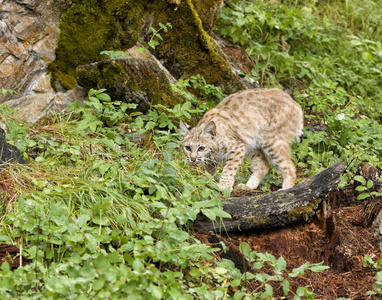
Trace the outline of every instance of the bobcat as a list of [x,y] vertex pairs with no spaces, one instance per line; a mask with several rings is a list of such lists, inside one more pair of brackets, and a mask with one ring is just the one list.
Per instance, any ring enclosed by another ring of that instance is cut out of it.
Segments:
[[220,189],[232,189],[237,171],[245,154],[250,157],[253,173],[246,184],[238,187],[244,189],[256,189],[268,172],[270,166],[267,157],[281,172],[283,179],[282,189],[289,189],[295,185],[296,177],[296,170],[290,156],[290,145],[294,136],[300,144],[303,133],[303,112],[299,104],[294,101],[289,95],[277,88],[257,89],[240,91],[227,97],[213,109],[207,111],[194,129],[180,120],[180,132],[183,137],[182,146],[187,160],[194,165],[206,164],[208,171],[213,173],[218,162],[226,161],[219,182]]

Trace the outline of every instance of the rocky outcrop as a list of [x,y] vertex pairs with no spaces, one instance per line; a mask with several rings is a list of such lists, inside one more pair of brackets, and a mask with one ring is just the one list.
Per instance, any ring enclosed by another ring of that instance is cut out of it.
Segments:
[[16,1],[2,0],[0,4],[1,8],[0,21],[0,87],[4,89],[11,89],[17,92],[13,95],[9,93],[0,94],[0,103],[17,108],[20,112],[17,117],[34,122],[45,116],[47,112],[53,109],[63,110],[69,102],[73,101],[73,96],[80,97],[84,96],[85,90],[78,88],[69,92],[57,92],[52,89],[50,82],[51,76],[48,70],[48,64],[55,60],[55,50],[60,31],[59,24],[62,13],[69,7],[68,1],[61,0],[57,1],[21,0]]
[[[220,46],[210,34],[217,15],[223,4],[222,0],[146,0],[122,1],[91,0],[85,1],[57,0],[0,0],[0,89],[14,89],[18,94],[0,94],[0,102],[18,108],[21,112],[20,117],[34,123],[52,109],[63,110],[69,102],[86,96],[86,88],[106,88],[120,100],[124,99],[129,102],[137,102],[143,111],[153,104],[163,100],[165,105],[172,105],[182,100],[171,91],[169,84],[179,79],[199,74],[203,76],[209,84],[219,85],[228,92],[255,86],[250,82],[243,81],[238,74],[237,69],[223,52]],[[156,57],[155,61],[150,56],[117,61],[105,61],[106,57],[99,52],[106,50],[123,50],[133,49],[139,42]],[[156,48],[149,47],[149,42],[155,37],[151,28],[160,29],[159,24],[169,23],[173,26],[168,32],[160,31],[162,39]],[[108,77],[111,66],[117,66],[121,76]],[[133,72],[133,65],[138,66],[139,72]],[[93,77],[96,69],[100,77]]]

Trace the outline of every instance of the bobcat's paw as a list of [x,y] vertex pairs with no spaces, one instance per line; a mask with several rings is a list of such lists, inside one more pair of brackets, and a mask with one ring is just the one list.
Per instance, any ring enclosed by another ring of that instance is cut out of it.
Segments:
[[237,185],[237,189],[242,190],[248,191],[252,190],[250,187],[245,184],[241,183]]

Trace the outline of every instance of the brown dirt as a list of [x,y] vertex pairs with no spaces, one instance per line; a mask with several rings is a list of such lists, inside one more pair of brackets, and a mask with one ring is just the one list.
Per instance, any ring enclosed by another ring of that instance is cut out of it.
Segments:
[[[375,270],[363,267],[364,255],[370,255],[376,261],[382,257],[382,253],[379,247],[379,241],[373,236],[371,229],[373,220],[382,208],[382,198],[362,201],[356,200],[356,194],[353,189],[342,191],[332,192],[325,201],[314,220],[306,224],[260,233],[248,233],[237,235],[224,236],[198,234],[198,238],[217,246],[219,241],[223,241],[229,247],[229,251],[219,254],[220,257],[232,259],[238,268],[256,273],[257,272],[272,274],[272,269],[266,266],[261,270],[252,270],[250,264],[243,265],[243,259],[239,251],[240,241],[248,243],[252,250],[264,253],[268,252],[277,258],[283,256],[287,262],[287,270],[284,274],[284,278],[289,277],[285,274],[307,262],[314,263],[322,262],[331,268],[317,274],[307,270],[304,277],[289,278],[291,290],[295,292],[298,286],[308,286],[315,294],[315,299],[336,299],[342,297],[353,299],[373,299],[365,293],[373,290]],[[292,292],[285,298],[279,282],[270,282],[274,289],[274,295],[279,299],[289,299],[294,297]],[[260,287],[254,282],[249,282],[248,287],[251,292]],[[232,196],[239,196],[237,193]]]

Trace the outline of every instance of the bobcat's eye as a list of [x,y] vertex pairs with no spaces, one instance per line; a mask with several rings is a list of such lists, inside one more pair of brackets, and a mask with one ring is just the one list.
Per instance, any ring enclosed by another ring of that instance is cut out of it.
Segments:
[[198,149],[198,151],[202,151],[206,148],[204,146],[200,146]]
[[188,145],[186,147],[185,145],[185,149],[188,151],[191,151],[192,150],[190,146]]

